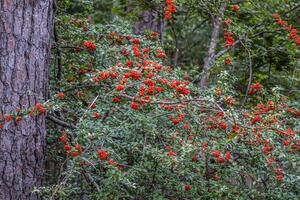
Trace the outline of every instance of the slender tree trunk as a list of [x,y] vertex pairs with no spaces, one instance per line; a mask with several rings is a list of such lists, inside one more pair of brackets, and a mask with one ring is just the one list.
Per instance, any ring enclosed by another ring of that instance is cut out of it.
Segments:
[[208,53],[204,61],[204,63],[202,71],[203,71],[202,76],[200,82],[200,88],[202,89],[206,89],[208,85],[209,79],[209,71],[212,65],[212,61],[214,58],[220,30],[222,22],[222,20],[225,10],[226,5],[227,4],[223,3],[220,8],[219,15],[215,16],[213,16],[213,30],[211,36],[210,44],[209,48]]
[[[10,113],[15,113],[17,109],[27,109],[34,106],[36,103],[45,101],[47,96],[48,78],[48,67],[52,32],[53,14],[53,0],[0,0],[0,115],[4,116]],[[33,188],[41,185],[43,181],[44,163],[45,133],[45,117],[43,114],[35,117],[27,117],[17,123],[13,122],[5,123],[4,126],[0,131],[0,199],[7,200],[31,200],[40,199],[40,197],[32,192]]]

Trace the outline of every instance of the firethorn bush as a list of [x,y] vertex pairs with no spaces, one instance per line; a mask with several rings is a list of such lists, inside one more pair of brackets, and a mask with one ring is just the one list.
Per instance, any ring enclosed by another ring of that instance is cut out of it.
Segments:
[[[56,41],[53,51],[60,54],[61,76],[58,80],[50,84],[53,98],[43,104],[37,105],[25,117],[46,112],[50,120],[60,124],[59,128],[54,124],[49,127],[48,143],[56,148],[48,149],[48,157],[57,156],[54,161],[61,166],[53,182],[42,188],[36,189],[48,199],[68,199],[73,198],[82,199],[82,194],[92,199],[297,199],[299,195],[299,152],[300,148],[299,127],[300,110],[281,94],[278,88],[268,90],[258,82],[254,82],[250,85],[245,101],[239,97],[233,86],[237,81],[236,77],[225,70],[221,73],[215,86],[204,91],[199,91],[198,87],[189,81],[182,71],[167,65],[167,55],[161,47],[155,32],[143,36],[132,34],[129,25],[117,18],[113,25],[94,25],[87,19],[65,15],[57,19],[57,24],[64,27],[56,31],[60,38]],[[170,18],[174,10],[172,2],[166,1],[166,18]],[[229,32],[225,32],[225,47],[234,43],[233,35]],[[13,120],[11,116],[5,116],[5,122]],[[238,12],[239,6],[233,6],[233,11]],[[55,77],[58,72],[53,69],[51,73]],[[226,64],[230,64],[230,58],[226,58]],[[62,122],[56,118],[65,119]],[[18,115],[16,122],[21,119]],[[279,19],[276,15],[277,24]]]
[[[215,55],[212,66],[216,67],[216,81],[207,89],[199,89],[199,84],[189,76],[186,69],[172,66],[181,64],[169,57],[174,51],[169,42],[175,40],[176,52],[180,50],[180,35],[173,38],[168,31],[165,45],[161,39],[162,33],[148,30],[143,34],[134,34],[130,23],[123,18],[115,17],[111,23],[94,24],[91,18],[69,13],[74,9],[56,17],[54,39],[52,51],[52,64],[50,68],[49,99],[26,110],[20,110],[0,116],[0,129],[11,123],[17,124],[25,118],[47,115],[47,161],[46,165],[48,182],[44,187],[36,188],[34,192],[40,193],[45,199],[290,199],[299,199],[300,195],[300,134],[300,104],[294,96],[290,99],[281,87],[265,86],[260,75],[254,75],[256,66],[252,62],[252,56],[259,57],[260,53],[265,51],[264,47],[255,44],[262,43],[260,38],[250,38],[275,29],[276,35],[271,41],[284,42],[288,53],[293,52],[288,58],[291,63],[298,63],[293,60],[299,51],[300,37],[296,25],[289,21],[286,14],[271,13],[261,24],[257,25],[255,19],[248,20],[255,25],[251,28],[242,20],[244,16],[252,12],[253,3],[247,1],[244,5],[229,1],[227,6],[223,6],[223,1],[216,1],[223,11],[219,24],[222,34],[218,48],[222,49],[220,56]],[[195,12],[191,19],[185,18],[187,25],[200,18],[195,10],[199,9],[194,1],[157,0],[149,3],[151,8],[158,7],[166,29],[170,27],[173,35],[178,28],[176,23],[182,23],[180,14],[187,12],[184,5]],[[239,60],[249,60],[250,77],[246,82],[233,71]],[[200,8],[206,10],[200,16],[215,15],[212,3],[208,1],[204,7],[200,1]],[[86,1],[80,11],[86,14],[92,11],[90,1]],[[255,27],[260,27],[262,23],[268,23],[263,33],[255,33]],[[235,46],[240,42],[246,52],[238,51]],[[238,88],[244,81],[248,84],[245,90]],[[62,1],[64,5],[74,5],[69,1]],[[253,56],[248,47],[254,47]],[[244,42],[243,36],[250,35]],[[280,59],[275,56],[277,65]],[[271,74],[271,56],[269,72]],[[191,58],[182,56],[187,60]]]

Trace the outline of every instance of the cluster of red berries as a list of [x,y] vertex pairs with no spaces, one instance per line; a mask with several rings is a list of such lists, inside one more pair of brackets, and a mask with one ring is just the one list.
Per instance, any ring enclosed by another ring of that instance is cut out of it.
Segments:
[[149,40],[156,41],[158,40],[158,33],[156,32],[152,32],[148,34],[147,37]]
[[167,156],[171,158],[175,156],[176,155],[174,151],[173,152],[170,146],[165,146],[165,148],[167,151]]
[[183,120],[185,116],[185,115],[180,113],[179,115],[178,113],[178,116],[174,118],[175,117],[170,116],[170,120],[172,121],[173,125],[176,125],[183,121]]
[[109,153],[107,151],[103,150],[99,150],[97,151],[98,157],[100,160],[107,160],[109,156]]
[[96,46],[93,42],[89,41],[85,41],[83,44],[86,49],[93,52],[94,51],[96,50]]
[[274,172],[276,176],[275,177],[278,183],[281,183],[283,179],[283,173],[281,168],[276,168],[274,171]]
[[262,91],[263,87],[260,83],[256,82],[256,83],[251,85],[248,92],[248,95],[253,95],[258,93]]
[[140,105],[136,102],[135,101],[131,102],[131,105],[130,105],[133,110],[136,110],[140,108]]
[[228,56],[225,58],[225,63],[226,65],[230,65],[231,63],[231,58],[232,57]]
[[168,21],[172,19],[172,14],[175,13],[176,13],[176,7],[175,0],[165,0],[165,19]]
[[61,100],[64,100],[65,96],[66,95],[62,92],[58,92],[60,93],[57,93],[57,98]]
[[283,21],[280,16],[279,14],[274,14],[273,16],[277,24],[282,27],[286,30],[289,31],[290,35],[289,33],[289,39],[290,39],[295,42],[299,49],[300,49],[300,36],[296,33],[298,33],[297,29],[293,28],[289,25],[287,21]]
[[[125,63],[120,62],[115,66],[111,66],[106,71],[92,72],[92,82],[97,83],[111,79],[115,82],[118,82],[115,88],[117,92],[123,92],[119,96],[126,96],[127,88],[131,93],[135,84],[130,81],[141,81],[141,83],[137,89],[138,90],[136,96],[131,97],[132,101],[130,106],[132,110],[136,110],[150,103],[154,97],[167,91],[172,91],[176,97],[182,97],[190,94],[189,87],[188,89],[189,81],[169,80],[159,77],[161,72],[165,71],[171,73],[170,67],[165,67],[155,61],[149,60],[150,54],[160,59],[166,58],[166,53],[162,50],[158,49],[150,51],[149,47],[142,48],[139,38],[133,38],[130,36],[123,36],[120,38],[127,38],[127,43],[126,48],[124,47],[121,52],[121,55],[125,57]],[[115,32],[109,34],[109,38],[113,40],[121,37]],[[111,102],[118,103],[121,101],[120,97],[114,97]],[[128,46],[132,45],[132,49],[129,50]],[[125,41],[118,45],[125,45]]]
[[83,150],[80,144],[78,144],[78,143],[73,146],[75,147],[72,147],[69,143],[69,141],[68,136],[66,132],[62,132],[61,137],[60,135],[59,141],[63,143],[64,145],[64,149],[67,153],[69,156],[76,157],[80,155],[80,152],[81,154]]
[[[233,21],[229,18],[224,20],[225,30],[224,32],[225,48],[228,48],[233,46],[235,41],[233,35],[233,33],[227,30],[230,28],[230,27]],[[230,65],[231,63],[231,57],[228,55],[225,59],[225,63],[226,65]],[[238,12],[239,8],[239,6],[234,4],[232,8],[233,12]]]
[[226,96],[225,99],[224,99],[227,106],[233,106],[237,103],[236,102],[234,98],[230,96]]
[[265,114],[269,113],[270,111],[274,111],[276,110],[275,103],[273,101],[269,100],[266,104],[266,105],[262,103],[257,104],[255,108],[254,109],[254,115],[258,115]]
[[[33,116],[40,115],[46,113],[46,108],[41,103],[37,103],[30,111],[22,111],[19,109],[16,110],[16,114],[12,115],[13,114],[6,114],[4,117],[0,115],[0,129],[2,129],[5,122],[6,123],[11,123],[9,122],[13,121],[17,124],[18,122],[22,121],[24,116],[27,115],[31,117]],[[21,114],[24,113],[26,114]]]
[[224,112],[219,112],[213,117],[208,118],[207,122],[209,125],[207,129],[210,130],[220,129],[221,130],[225,130],[229,127],[228,126],[225,120],[224,121],[225,114],[224,116]]
[[[3,123],[9,123],[12,121],[13,121],[17,124],[18,122],[22,121],[24,117],[29,116],[31,116],[30,117],[39,115],[44,114],[46,113],[46,109],[44,105],[40,103],[37,103],[36,105],[28,110],[24,110],[18,109],[16,110],[16,114],[8,114],[3,117],[0,114],[0,129],[4,128],[3,127]],[[55,95],[58,98],[56,99],[62,100],[65,98],[65,94],[62,92],[60,92]]]
[[227,32],[227,31],[224,33],[225,45],[226,48],[231,47],[234,45],[234,41],[233,34],[232,32]]
[[254,124],[260,123],[262,121],[261,116],[257,115],[253,117],[251,123]]
[[100,150],[98,150],[97,153],[99,159],[103,161],[107,161],[107,162],[109,165],[117,167],[120,170],[122,170],[122,166],[112,159],[109,159],[109,153],[106,151],[102,149]]
[[29,113],[30,116],[32,116],[46,113],[46,108],[42,105],[44,104],[38,103],[32,108],[32,109]]
[[211,153],[211,155],[215,158],[216,162],[220,164],[224,164],[227,160],[228,163],[230,161],[232,157],[230,152],[228,151],[227,150],[224,156],[222,156],[220,151],[218,150],[212,150]]

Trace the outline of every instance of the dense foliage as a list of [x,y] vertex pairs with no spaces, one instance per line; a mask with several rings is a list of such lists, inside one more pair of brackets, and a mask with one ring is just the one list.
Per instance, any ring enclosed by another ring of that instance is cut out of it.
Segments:
[[[47,151],[47,186],[35,189],[47,199],[300,199],[300,186],[299,155],[300,148],[299,55],[300,50],[299,21],[299,2],[275,0],[261,1],[189,1],[183,0],[149,1],[71,1],[65,0],[58,3],[50,75],[50,99],[29,110],[22,110],[4,117],[1,124],[21,121],[25,117],[47,113],[48,122]],[[203,65],[207,52],[213,26],[212,20],[216,16],[222,18],[222,30],[216,45],[217,52],[210,71],[210,86],[204,90],[199,88]],[[142,12],[149,11],[156,12],[163,29],[158,30],[143,30],[144,34],[133,34],[132,28]],[[222,6],[226,7],[224,13],[220,13]]]

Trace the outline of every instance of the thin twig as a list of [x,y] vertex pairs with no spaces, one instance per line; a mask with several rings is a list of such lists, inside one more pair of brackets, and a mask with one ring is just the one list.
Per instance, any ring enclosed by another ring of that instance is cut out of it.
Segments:
[[247,100],[248,96],[248,95],[252,81],[253,77],[253,71],[252,60],[251,53],[244,43],[242,41],[241,44],[245,47],[245,51],[246,50],[248,54],[249,64],[249,79],[246,92],[245,96],[242,103],[242,106],[243,108]]

